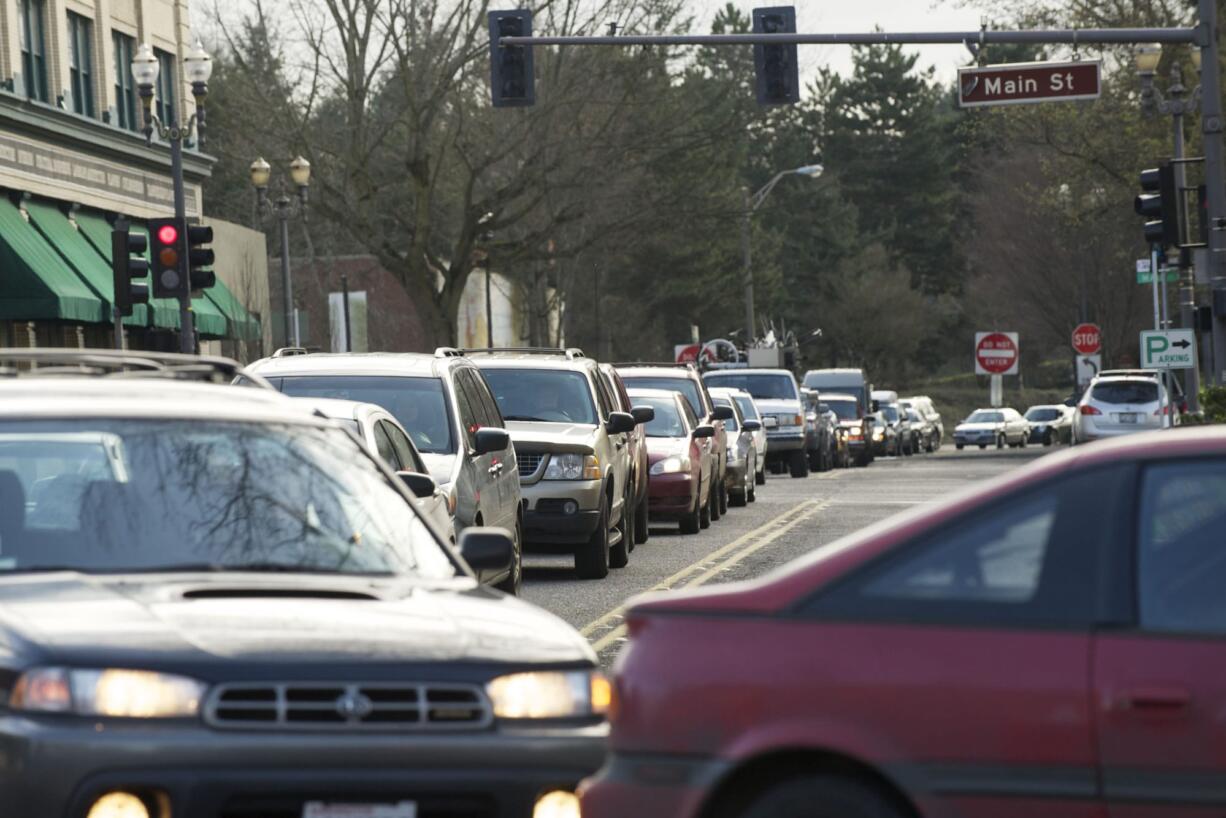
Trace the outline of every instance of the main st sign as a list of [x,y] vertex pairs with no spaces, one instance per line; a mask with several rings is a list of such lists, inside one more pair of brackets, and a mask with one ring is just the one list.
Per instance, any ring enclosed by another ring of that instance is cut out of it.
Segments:
[[959,106],[968,107],[1095,99],[1101,95],[1101,62],[1097,60],[1006,64],[958,69]]

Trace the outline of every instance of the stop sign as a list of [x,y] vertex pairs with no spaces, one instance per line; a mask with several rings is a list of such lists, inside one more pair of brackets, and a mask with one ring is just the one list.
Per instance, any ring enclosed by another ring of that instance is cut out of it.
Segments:
[[977,374],[1015,374],[1017,370],[1018,356],[1017,333],[989,332],[991,333],[977,333],[975,350],[976,368]]
[[1076,352],[1082,355],[1092,355],[1098,353],[1101,348],[1101,333],[1098,325],[1091,323],[1082,323],[1075,328],[1072,335],[1072,345]]

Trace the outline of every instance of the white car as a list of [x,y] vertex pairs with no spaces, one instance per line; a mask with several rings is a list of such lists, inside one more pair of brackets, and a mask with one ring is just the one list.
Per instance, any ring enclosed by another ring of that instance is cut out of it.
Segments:
[[297,398],[293,401],[308,404],[319,414],[338,421],[347,426],[363,441],[371,452],[376,454],[394,471],[398,472],[413,495],[422,514],[452,545],[456,543],[455,521],[451,511],[448,495],[434,481],[411,437],[391,414],[378,405],[338,399]]
[[717,390],[728,395],[736,402],[745,420],[756,420],[764,425],[752,432],[757,456],[756,461],[755,484],[760,485],[766,484],[766,458],[768,442],[764,419],[751,394],[744,390],[718,387],[709,391],[714,395]]
[[1077,445],[1094,440],[1162,428],[1164,414],[1172,411],[1166,390],[1158,380],[1144,375],[1098,377],[1093,380],[1080,401],[1074,416],[1072,442]]
[[1024,415],[1029,425],[1029,442],[1041,443],[1043,446],[1056,445],[1068,441],[1070,437],[1073,411],[1072,407],[1056,404],[1031,406]]
[[1029,424],[1015,409],[1006,407],[978,409],[954,429],[955,447],[960,450],[969,445],[976,445],[981,449],[994,444],[997,448],[1012,447],[1025,447],[1029,436]]

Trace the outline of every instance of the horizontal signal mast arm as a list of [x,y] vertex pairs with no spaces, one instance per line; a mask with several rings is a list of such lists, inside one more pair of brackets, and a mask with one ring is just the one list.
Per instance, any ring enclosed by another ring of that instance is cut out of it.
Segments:
[[967,42],[989,44],[1127,44],[1146,43],[1203,44],[1201,28],[1136,28],[1025,30],[993,30],[958,32],[905,32],[761,34],[568,36],[505,36],[498,39],[502,46],[593,45],[626,46],[752,45],[756,44],[779,45],[820,44],[824,45],[919,44],[962,44]]

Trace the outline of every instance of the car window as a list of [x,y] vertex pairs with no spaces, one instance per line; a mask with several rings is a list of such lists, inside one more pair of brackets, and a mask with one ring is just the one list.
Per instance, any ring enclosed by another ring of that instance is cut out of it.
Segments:
[[464,370],[469,376],[470,396],[475,396],[480,403],[483,409],[482,415],[485,426],[493,428],[504,428],[504,422],[496,401],[481,373],[477,370]]
[[463,390],[468,405],[472,411],[478,427],[488,427],[493,424],[494,418],[491,414],[491,408],[485,400],[484,391],[475,373],[469,369],[459,368],[456,372],[457,387]]
[[456,403],[460,417],[461,431],[469,450],[475,449],[475,436],[476,432],[481,426],[481,419],[460,379],[464,371],[458,369],[454,383]]
[[1094,385],[1091,391],[1091,398],[1102,403],[1121,404],[1149,403],[1159,401],[1159,389],[1158,384],[1152,381],[1130,381],[1099,383]]
[[566,369],[540,369],[491,367],[482,371],[492,391],[503,418],[508,421],[572,423],[595,425],[599,422],[596,405],[593,400],[591,383],[585,373]]
[[697,427],[700,423],[698,416],[694,411],[692,406],[688,401],[684,399],[680,401],[680,406],[686,418],[688,426],[692,429]]
[[1053,408],[1032,408],[1026,412],[1025,419],[1037,422],[1055,420],[1061,417],[1062,413],[1058,410]]
[[616,403],[612,397],[604,377],[598,374],[595,376],[595,382],[596,392],[602,418],[607,419],[611,412],[615,410]]
[[736,396],[735,401],[741,409],[742,415],[747,419],[761,419],[752,397],[746,397]]
[[968,423],[999,423],[1004,421],[1004,416],[1002,412],[996,411],[976,411],[969,416],[966,421]]
[[703,376],[709,387],[735,388],[748,392],[754,399],[797,400],[796,386],[792,377],[785,373],[768,373],[746,374],[725,372]]
[[707,416],[703,397],[700,393],[697,381],[685,376],[623,376],[623,380],[637,388],[650,389],[657,389],[680,392],[688,401],[696,416],[703,418]]
[[722,396],[713,398],[714,405],[733,408],[733,417],[725,420],[724,422],[726,430],[730,432],[734,432],[739,430],[739,425],[736,418],[736,410],[731,399]]
[[897,407],[890,405],[883,405],[880,410],[884,416],[890,423],[896,423],[899,419],[899,413]]
[[650,437],[659,437],[674,438],[685,437],[688,433],[685,420],[680,413],[676,401],[670,398],[653,398],[639,398],[640,405],[646,405],[652,407],[655,411],[655,417],[645,425],[646,435]]
[[852,400],[836,399],[828,399],[827,404],[832,411],[842,420],[856,420],[859,416],[858,407],[856,401]]
[[1207,462],[1152,465],[1145,470],[1142,480],[1137,560],[1139,617],[1143,629],[1226,634],[1226,536],[1226,459]]
[[405,467],[398,458],[388,434],[385,422],[381,421],[375,425],[374,434],[378,455],[394,470],[399,470]]
[[621,405],[627,413],[632,409],[633,404],[629,397],[628,392],[624,383],[616,373],[610,373],[608,376],[612,392],[618,399]]
[[387,421],[381,421],[379,425],[384,428],[394,450],[401,469],[414,471],[420,473],[428,473],[423,463],[413,448],[408,438],[398,427]]

